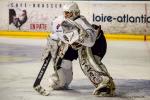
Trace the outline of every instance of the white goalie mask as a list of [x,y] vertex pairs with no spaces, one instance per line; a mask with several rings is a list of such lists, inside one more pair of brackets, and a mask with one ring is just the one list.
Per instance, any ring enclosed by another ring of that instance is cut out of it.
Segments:
[[64,5],[63,10],[63,12],[72,12],[73,14],[73,16],[69,18],[72,20],[76,18],[76,17],[80,15],[80,10],[77,3],[72,3],[70,4],[66,5],[68,4]]

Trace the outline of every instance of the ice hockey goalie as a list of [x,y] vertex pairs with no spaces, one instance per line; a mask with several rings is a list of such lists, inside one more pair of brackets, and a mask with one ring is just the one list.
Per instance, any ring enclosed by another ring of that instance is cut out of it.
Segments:
[[51,75],[50,80],[51,80],[50,85],[50,87],[56,90],[57,89],[67,89],[72,80],[73,73],[72,70],[72,61],[75,59],[79,58],[79,62],[82,70],[84,73],[93,84],[95,87],[94,92],[93,90],[93,95],[100,96],[114,96],[115,89],[115,85],[112,78],[108,72],[105,66],[101,61],[105,54],[106,53],[107,45],[103,32],[100,27],[96,25],[92,25],[88,22],[84,16],[80,15],[80,11],[78,6],[76,3],[72,3],[68,5],[65,5],[63,9],[64,15],[57,18],[53,21],[52,26],[53,32],[52,36],[48,39],[48,44],[47,48],[51,48],[50,49],[46,49],[51,51],[53,55],[54,63],[55,63],[56,58],[58,58],[59,54],[58,56],[56,52],[59,47],[60,45],[61,47],[60,40],[62,44],[67,44],[68,46],[67,51],[65,48],[65,54],[64,52],[63,58],[59,67],[58,66],[54,66],[55,72]]

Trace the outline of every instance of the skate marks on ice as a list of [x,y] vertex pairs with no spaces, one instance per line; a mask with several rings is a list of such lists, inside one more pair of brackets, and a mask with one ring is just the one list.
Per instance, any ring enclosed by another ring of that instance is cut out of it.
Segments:
[[[65,91],[66,90],[60,91],[62,90],[56,91],[52,91],[50,95],[46,97],[47,96],[42,96],[35,91],[32,87],[35,80],[36,76],[40,69],[42,64],[40,61],[42,46],[36,46],[12,44],[0,44],[0,55],[3,56],[0,61],[0,100],[150,100],[150,83],[148,71],[149,66],[149,57],[143,46],[145,46],[145,42],[140,42],[141,46],[134,46],[138,44],[137,43],[129,42],[110,42],[111,45],[109,45],[111,50],[113,50],[113,51],[109,53],[109,50],[107,55],[105,58],[106,65],[114,64],[113,65],[110,69],[112,73],[114,69],[114,73],[111,75],[115,78],[114,80],[116,84],[116,96],[114,97],[96,97],[92,95],[94,88],[87,78],[83,78],[84,74],[80,74],[81,68],[77,65],[76,61],[76,66],[72,67],[75,69],[74,78],[73,83],[72,81],[70,88],[72,89]],[[126,72],[123,72],[125,68],[119,67],[123,65],[121,64],[126,65],[122,61],[120,64],[120,60],[115,60],[119,58],[118,57],[122,58],[122,54],[123,56],[125,61],[129,62],[129,64],[125,66],[131,67],[135,69],[140,68],[138,75],[134,75],[135,71],[136,70],[125,70],[131,72],[131,74],[125,74],[128,76],[124,77],[122,76]],[[129,54],[130,48],[136,50],[132,53],[132,57],[135,53],[136,55],[134,58],[139,57],[139,58],[143,57],[143,62],[139,62],[139,60],[130,58]],[[20,57],[19,61],[14,60],[10,59],[4,59],[4,56],[14,57],[13,59],[17,56],[18,57]],[[135,62],[137,67],[133,66],[134,65],[130,62]],[[25,57],[30,58],[25,60],[21,57]],[[120,65],[117,68],[120,70],[116,70],[116,66],[116,65]],[[146,76],[141,79],[138,79],[142,77],[137,77],[140,76]],[[145,69],[141,71],[141,67]],[[117,50],[121,51],[119,54]],[[136,54],[139,54],[140,51],[140,56]],[[131,45],[132,46],[127,46],[127,45]],[[144,60],[147,58],[148,60]],[[121,50],[119,49],[122,48]],[[121,52],[123,51],[124,53]],[[141,66],[138,65],[143,65]],[[118,76],[116,77],[113,76]],[[135,77],[132,76],[137,76]]]
[[30,62],[38,60],[41,58],[41,55],[40,55],[42,51],[43,50],[41,46],[37,46],[23,45],[19,45],[15,44],[11,45],[13,44],[0,43],[0,64],[4,64],[17,63]]
[[135,98],[140,99],[140,100],[145,98],[147,100],[146,98],[150,98],[149,95],[150,97],[150,80],[138,79],[117,79],[115,80],[114,80],[116,84],[116,97],[123,98],[129,98],[127,99],[131,98]]
[[[117,100],[150,100],[150,80],[140,79],[114,79],[114,80],[116,84],[116,96],[114,97],[96,97],[92,95],[94,88],[93,86],[87,78],[74,79],[71,84],[69,90],[64,90],[52,91],[50,95],[48,96],[42,96],[35,91],[34,90],[32,87],[33,84],[35,80],[36,73],[38,70],[39,63],[34,63],[30,64],[18,64],[11,67],[9,66],[0,66],[3,70],[3,74],[1,71],[0,76],[0,100],[71,100],[69,99],[74,100],[100,100],[98,99],[105,100],[110,100],[108,99]],[[32,70],[32,71],[28,68],[30,67]]]
[[70,88],[72,89],[68,90],[65,90],[53,91],[50,96],[50,98],[56,98],[57,100],[57,96],[59,98],[64,97],[66,99],[73,98],[79,100],[79,99],[84,100],[100,100],[98,99],[105,100],[110,100],[108,99],[117,100],[149,100],[150,98],[150,80],[146,80],[132,79],[116,79],[114,80],[116,84],[116,93],[115,97],[97,97],[93,95],[92,94],[94,88],[91,84],[87,79],[84,79],[80,80],[74,80],[71,85]]
[[[139,100],[143,99],[148,100],[146,99],[150,98],[150,80],[138,79],[114,79],[116,86],[116,93],[115,97],[100,97],[101,99],[104,98],[107,100],[106,98],[111,98],[115,100],[122,99],[141,99]],[[91,94],[94,88],[89,81],[85,79],[86,80],[83,80],[73,81],[73,85],[72,83],[71,88],[74,90],[80,91],[81,94],[79,95],[84,95],[83,97],[84,99],[84,96],[90,97],[89,100],[91,97],[94,98]],[[96,100],[96,97],[95,98]]]
[[150,80],[128,79],[114,79],[114,80],[116,84],[116,96],[114,97],[96,97],[92,95],[92,93],[94,88],[88,79],[81,79],[73,80],[73,81],[70,86],[70,89],[68,90],[62,90],[52,91],[50,95],[48,96],[42,96],[35,91],[33,90],[32,86],[34,78],[35,77],[25,77],[18,74],[18,76],[14,77],[13,77],[10,79],[2,79],[1,77],[0,84],[1,82],[0,91],[0,100],[51,100],[81,100],[100,100],[98,99],[105,100],[110,100],[108,99],[115,100],[149,100],[150,98]]

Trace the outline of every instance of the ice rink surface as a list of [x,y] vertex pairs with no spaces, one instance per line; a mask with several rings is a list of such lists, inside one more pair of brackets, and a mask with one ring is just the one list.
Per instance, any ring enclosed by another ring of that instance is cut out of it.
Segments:
[[[42,64],[41,57],[43,49],[46,44],[46,39],[41,40],[31,39],[20,39],[4,38],[0,38],[0,100],[150,100],[150,42],[138,41],[108,41],[108,47],[107,52],[103,60],[102,60],[105,65],[112,76],[116,84],[116,97],[96,97],[91,94],[94,88],[88,79],[82,72],[77,60],[73,62],[74,78],[70,86],[70,90],[61,91],[63,90],[56,91],[52,91],[49,96],[42,96],[37,93],[32,87],[35,80],[40,69]],[[42,85],[46,88],[48,85],[48,79],[50,72],[50,65],[42,81]]]

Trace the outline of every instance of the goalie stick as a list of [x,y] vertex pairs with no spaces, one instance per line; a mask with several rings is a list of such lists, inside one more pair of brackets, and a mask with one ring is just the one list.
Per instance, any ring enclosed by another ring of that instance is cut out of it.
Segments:
[[43,64],[37,77],[34,83],[33,87],[36,91],[42,95],[47,96],[49,95],[49,91],[45,91],[47,90],[43,88],[40,84],[41,81],[45,72],[46,72],[46,70],[52,57],[50,51],[47,57],[46,57]]

